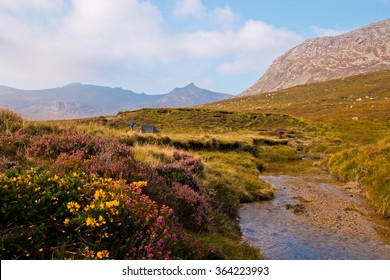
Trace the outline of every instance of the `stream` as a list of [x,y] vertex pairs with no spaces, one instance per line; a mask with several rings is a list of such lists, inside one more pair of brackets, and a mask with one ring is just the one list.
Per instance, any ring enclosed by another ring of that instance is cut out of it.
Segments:
[[300,176],[282,175],[274,175],[262,176],[261,178],[274,186],[276,190],[274,200],[242,205],[239,210],[240,225],[243,235],[243,240],[260,249],[265,259],[288,260],[319,260],[323,259],[340,260],[344,259],[353,260],[361,259],[368,260],[390,259],[390,247],[389,242],[385,243],[385,237],[389,235],[390,228],[389,221],[378,216],[367,202],[363,195],[361,190],[356,183],[342,184],[326,174],[305,174]]

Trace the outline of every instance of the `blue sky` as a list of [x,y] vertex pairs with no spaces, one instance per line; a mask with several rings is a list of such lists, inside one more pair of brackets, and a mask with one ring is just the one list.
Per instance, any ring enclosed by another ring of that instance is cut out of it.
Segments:
[[23,89],[40,89],[60,86],[73,82],[118,87],[151,94],[168,92],[176,87],[182,87],[192,82],[200,87],[220,92],[238,94],[253,84],[266,70],[275,59],[289,49],[301,43],[306,39],[319,36],[335,35],[353,30],[367,24],[388,18],[390,14],[390,0],[328,0],[324,1],[296,0],[257,0],[149,0],[0,0],[0,84]]

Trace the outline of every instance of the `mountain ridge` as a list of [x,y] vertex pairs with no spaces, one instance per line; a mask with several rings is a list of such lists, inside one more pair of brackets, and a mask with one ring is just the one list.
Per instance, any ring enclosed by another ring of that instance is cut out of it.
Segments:
[[204,89],[199,88],[192,83],[182,88],[176,88],[169,93],[154,95],[150,95],[143,93],[136,93],[132,91],[117,87],[90,85],[79,83],[71,83],[60,87],[37,90],[24,90],[0,85],[0,107],[9,107],[21,114],[27,119],[34,120],[44,120],[67,119],[90,117],[115,114],[120,111],[127,110],[134,110],[147,107],[157,108],[162,107],[181,107],[194,106],[206,103],[213,102],[233,97],[232,95],[214,92]]
[[308,39],[301,44],[291,49],[275,60],[263,76],[253,85],[243,92],[238,96],[246,96],[275,91],[292,87],[298,85],[306,84],[347,77],[355,75],[390,69],[390,26],[390,19],[386,19],[337,36],[327,36]]

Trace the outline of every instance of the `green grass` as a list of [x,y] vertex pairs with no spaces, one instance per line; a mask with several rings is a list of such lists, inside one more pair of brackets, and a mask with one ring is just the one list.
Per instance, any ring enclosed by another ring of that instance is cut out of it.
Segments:
[[196,135],[212,133],[213,134],[226,134],[248,132],[255,133],[272,128],[283,127],[293,127],[302,129],[308,125],[308,124],[299,119],[282,114],[265,114],[258,112],[237,112],[217,111],[208,109],[188,108],[182,109],[145,109],[129,112],[120,112],[117,116],[109,117],[107,126],[110,127],[123,130],[128,129],[129,122],[136,121],[138,125],[145,124],[154,124],[162,133],[179,134],[187,134]]
[[273,188],[270,185],[259,179],[259,172],[258,167],[253,156],[247,153],[240,153],[230,152],[222,153],[205,151],[197,153],[202,160],[206,165],[204,182],[202,183],[209,188],[214,188],[213,182],[223,182],[226,187],[237,194],[240,202],[250,202],[269,199],[273,198],[274,192]]
[[361,147],[343,150],[331,156],[327,161],[327,166],[330,172],[341,180],[348,181],[356,180],[363,186],[368,197],[372,203],[378,210],[382,214],[385,216],[390,216],[390,137],[387,137],[374,144]]

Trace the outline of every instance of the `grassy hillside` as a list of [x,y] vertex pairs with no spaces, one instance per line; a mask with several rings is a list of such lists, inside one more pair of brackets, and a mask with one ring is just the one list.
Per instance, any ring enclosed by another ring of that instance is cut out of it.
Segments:
[[308,120],[312,120],[331,125],[333,130],[341,135],[346,141],[366,143],[371,143],[376,141],[380,137],[386,136],[390,128],[390,70],[361,75],[341,79],[299,86],[279,91],[246,97],[240,97],[220,102],[203,105],[202,108],[207,108],[217,110],[224,110],[246,112],[276,112]]
[[277,112],[294,116],[317,120],[324,120],[354,117],[358,115],[365,118],[386,117],[390,117],[385,113],[388,112],[390,99],[390,70],[364,74],[340,79],[317,83],[298,86],[284,90],[256,95],[247,97],[239,97],[214,103],[203,105],[200,107],[221,110],[246,111]]

